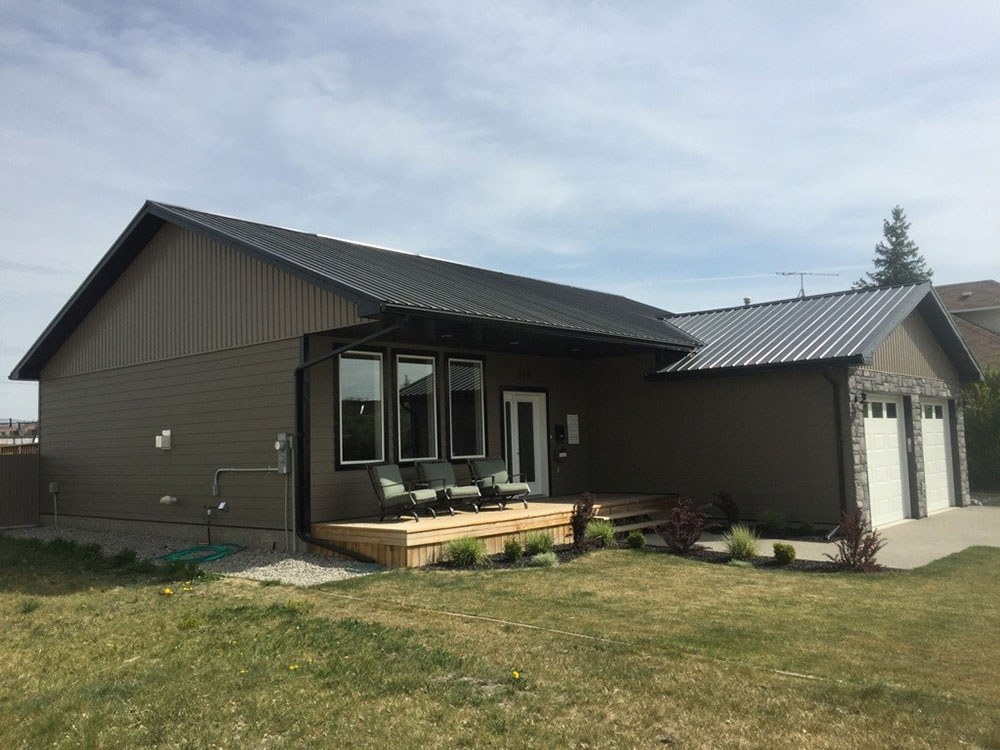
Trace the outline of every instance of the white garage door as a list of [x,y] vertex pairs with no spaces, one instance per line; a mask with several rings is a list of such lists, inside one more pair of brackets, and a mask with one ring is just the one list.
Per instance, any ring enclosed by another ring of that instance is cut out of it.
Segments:
[[905,518],[909,515],[909,494],[903,411],[901,399],[885,396],[870,394],[866,396],[864,420],[871,515],[871,525],[876,526]]
[[945,509],[954,504],[954,486],[953,481],[949,415],[946,401],[922,399],[922,433],[925,480],[928,512]]

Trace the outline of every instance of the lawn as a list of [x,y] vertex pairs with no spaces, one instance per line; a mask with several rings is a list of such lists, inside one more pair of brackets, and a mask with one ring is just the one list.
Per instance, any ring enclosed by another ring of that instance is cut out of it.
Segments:
[[814,574],[733,568],[683,560],[656,552],[600,551],[555,568],[469,572],[403,570],[305,590],[233,580],[162,581],[159,572],[101,561],[80,552],[0,538],[0,620],[5,638],[0,653],[0,733],[3,748],[580,747],[770,747],[1000,747],[1000,683],[995,674],[1000,622],[1000,549],[974,548],[910,573]]

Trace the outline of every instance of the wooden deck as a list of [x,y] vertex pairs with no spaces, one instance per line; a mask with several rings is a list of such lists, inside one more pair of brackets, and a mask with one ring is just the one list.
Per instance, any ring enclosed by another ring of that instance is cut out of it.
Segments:
[[[471,536],[482,538],[490,555],[500,553],[508,539],[518,537],[527,532],[540,530],[551,534],[558,545],[571,541],[570,516],[578,496],[529,499],[529,507],[525,508],[517,501],[503,510],[484,508],[477,514],[471,511],[457,511],[455,516],[440,515],[435,519],[423,517],[418,521],[409,519],[380,522],[377,518],[312,524],[312,533],[314,537],[332,542],[373,559],[388,567],[417,567],[434,563],[441,559],[444,545],[452,539]],[[643,494],[597,494],[597,515],[610,518],[631,518],[648,511],[652,513],[662,512],[676,496]],[[322,548],[314,547],[316,553],[329,553]]]

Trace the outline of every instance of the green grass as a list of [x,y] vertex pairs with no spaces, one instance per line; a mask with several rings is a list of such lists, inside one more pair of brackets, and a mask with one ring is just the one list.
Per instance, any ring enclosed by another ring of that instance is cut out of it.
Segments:
[[744,570],[689,561],[650,551],[606,550],[548,569],[395,572],[304,590],[232,580],[172,584],[167,596],[158,573],[128,572],[93,558],[89,568],[38,545],[0,538],[0,622],[5,636],[0,658],[0,732],[4,748],[388,747],[1000,747],[1000,686],[993,675],[1000,609],[1000,549],[974,548],[912,573],[814,574],[777,570]]

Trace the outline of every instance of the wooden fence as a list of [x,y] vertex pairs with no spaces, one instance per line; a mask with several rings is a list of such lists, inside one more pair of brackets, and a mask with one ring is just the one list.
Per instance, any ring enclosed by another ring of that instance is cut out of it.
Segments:
[[0,528],[33,525],[39,524],[38,492],[39,470],[39,457],[36,446],[32,446],[36,448],[35,452],[18,455],[0,455]]
[[39,443],[27,443],[25,444],[6,444],[0,445],[0,456],[5,455],[27,455],[39,453]]

